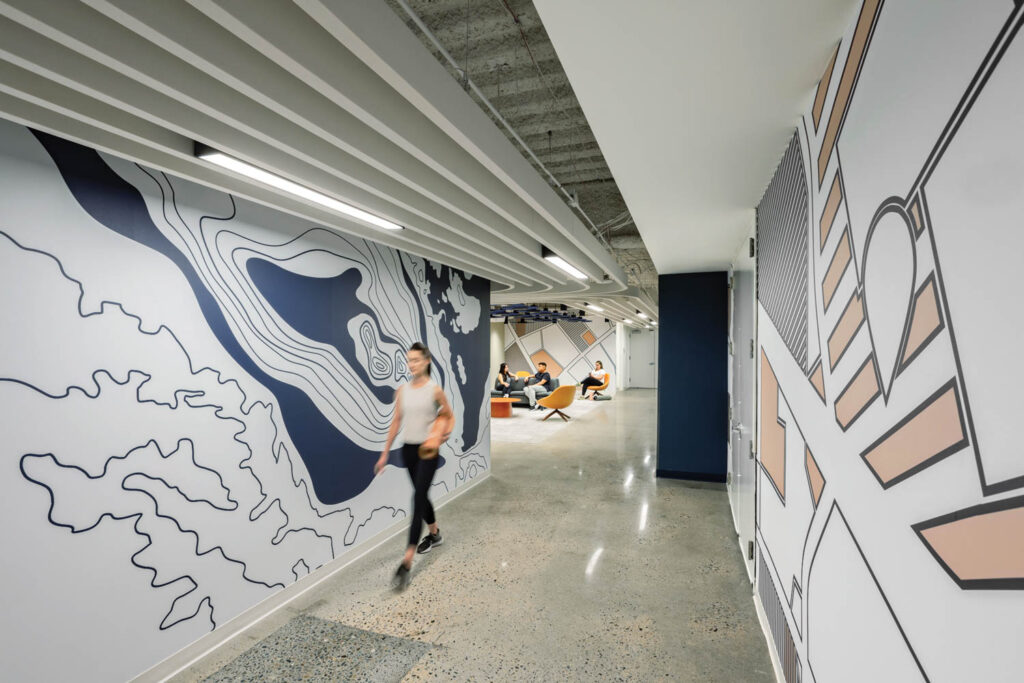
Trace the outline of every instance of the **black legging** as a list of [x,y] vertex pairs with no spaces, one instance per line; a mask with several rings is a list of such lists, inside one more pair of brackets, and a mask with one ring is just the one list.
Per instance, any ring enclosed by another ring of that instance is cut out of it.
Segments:
[[417,545],[421,537],[423,523],[434,524],[436,520],[433,507],[428,497],[428,492],[438,465],[439,457],[426,460],[420,458],[418,452],[419,444],[405,444],[402,448],[402,459],[414,486],[413,511],[409,534],[409,545]]
[[581,396],[585,395],[589,387],[594,386],[602,386],[604,382],[595,378],[588,376],[581,383],[582,390],[581,392]]

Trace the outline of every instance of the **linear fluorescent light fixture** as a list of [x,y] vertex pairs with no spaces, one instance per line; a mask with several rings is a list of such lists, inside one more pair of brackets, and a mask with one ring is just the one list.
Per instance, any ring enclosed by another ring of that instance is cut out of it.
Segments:
[[637,310],[636,313],[639,317],[645,319],[649,319],[647,315],[639,310]]
[[196,157],[254,180],[317,204],[334,211],[385,230],[402,230],[403,226],[304,186],[197,142],[194,153]]
[[602,307],[584,302],[584,306],[587,308],[596,312],[604,312],[604,309]]
[[588,278],[584,273],[570,264],[546,247],[542,247],[542,257],[571,276],[578,279],[587,280]]

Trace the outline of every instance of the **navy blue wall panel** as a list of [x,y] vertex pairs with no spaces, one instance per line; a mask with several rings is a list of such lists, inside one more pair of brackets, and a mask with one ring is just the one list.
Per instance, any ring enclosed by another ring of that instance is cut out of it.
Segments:
[[727,370],[728,356],[728,301],[727,272],[662,275],[659,279],[658,476],[709,481],[725,481],[727,469],[728,406]]

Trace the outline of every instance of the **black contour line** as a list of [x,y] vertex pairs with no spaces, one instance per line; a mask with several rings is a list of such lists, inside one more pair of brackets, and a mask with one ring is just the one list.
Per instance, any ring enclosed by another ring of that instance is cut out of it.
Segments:
[[[908,197],[916,193],[920,196],[923,213],[930,228],[931,220],[928,213],[925,186],[959,128],[1024,22],[1024,2],[1016,1],[1016,6],[1000,30],[978,69],[924,164],[920,173],[908,192]],[[941,305],[947,316],[947,324],[960,386],[982,492],[986,496],[1004,492],[1024,486],[1024,475],[993,483],[988,483],[981,457],[962,366],[957,345],[934,236],[929,230]]]
[[[851,528],[837,502],[834,499],[812,555],[811,563],[808,568],[808,579],[812,570],[821,543],[828,528],[833,512],[837,512],[844,525],[875,585],[877,590],[888,610],[890,615],[921,674],[926,682],[930,680],[912,646],[890,603]],[[809,603],[810,593],[810,582],[809,580],[806,589],[805,603]],[[810,629],[808,628],[806,646],[809,656],[810,652]],[[815,680],[818,680],[813,671],[813,666],[808,655],[808,665]]]
[[[834,361],[830,358],[830,374],[836,368],[846,352],[853,344],[854,340],[861,329],[864,325],[867,317],[863,307],[862,284],[858,283],[837,321],[842,319],[842,318],[853,303],[854,299],[860,299],[862,306],[862,319],[851,335],[849,340]],[[835,334],[837,328],[834,328],[826,341],[830,342]]]
[[[846,235],[850,252],[850,256],[846,264],[843,268],[839,275],[834,289],[828,301],[824,303],[824,311],[826,314],[836,298],[836,293],[847,272],[854,261],[853,241],[848,224],[840,234],[839,242],[842,243],[842,235]],[[837,245],[825,273],[827,278],[828,273],[831,269],[838,255],[839,246]],[[825,294],[822,288],[822,296],[824,300]],[[819,285],[823,288],[824,281]]]
[[[877,226],[881,219],[890,213],[897,213],[907,230],[910,238],[912,260],[911,277],[911,287],[917,280],[917,258],[916,239],[912,221],[904,206],[904,200],[899,197],[891,196],[882,201],[871,221],[865,240],[864,263],[862,270],[866,271],[868,249]],[[909,335],[915,298],[912,290],[907,306],[893,368],[887,383],[881,375],[882,370],[876,361],[874,368],[877,382],[883,397],[883,402],[888,404],[889,394],[896,377]],[[864,317],[873,351],[876,347],[870,319],[867,293],[866,280],[861,280],[861,291]],[[877,352],[873,354],[877,362]]]
[[[149,336],[157,336],[164,330],[172,337],[184,356],[188,364],[189,371],[195,376],[207,370],[213,373],[215,381],[219,384],[224,385],[229,385],[233,384],[238,390],[242,397],[242,402],[239,407],[239,411],[244,415],[249,415],[256,406],[262,406],[270,409],[271,422],[275,430],[275,439],[278,435],[276,423],[272,420],[273,412],[273,404],[268,404],[262,401],[254,401],[247,411],[244,406],[249,402],[247,394],[236,379],[222,380],[222,373],[212,367],[206,366],[196,369],[189,354],[175,334],[170,328],[163,324],[159,326],[152,332],[143,329],[143,321],[140,317],[131,313],[124,309],[123,304],[110,300],[104,300],[98,303],[97,310],[87,313],[83,312],[84,286],[80,281],[70,276],[65,269],[62,262],[54,255],[48,252],[38,249],[24,246],[4,231],[0,230],[0,236],[5,238],[21,250],[45,256],[52,260],[57,266],[62,276],[67,280],[76,284],[79,290],[77,306],[77,312],[80,317],[84,318],[88,318],[93,316],[102,315],[108,311],[107,304],[110,304],[111,309],[116,308],[124,315],[128,317],[133,318],[137,321],[136,328],[139,333]],[[148,378],[136,387],[136,401],[142,404],[151,403],[176,409],[183,402],[192,407],[188,399],[199,395],[206,396],[206,392],[199,390],[190,390],[184,389],[175,391],[174,395],[177,400],[179,394],[185,393],[190,394],[174,404],[158,401],[154,399],[142,399],[139,395],[141,389],[151,377],[149,374],[138,370],[130,370],[124,382],[119,382],[109,371],[101,369],[101,370],[94,371],[93,375],[96,394],[91,394],[85,389],[76,385],[69,387],[64,395],[52,395],[37,387],[27,382],[14,378],[0,378],[0,380],[23,385],[51,398],[58,399],[68,397],[72,389],[77,389],[90,398],[95,398],[99,395],[101,388],[98,382],[95,378],[100,373],[105,374],[118,385],[123,385],[130,381],[131,375],[136,372]],[[263,488],[262,482],[256,474],[248,467],[243,467],[244,463],[251,458],[253,454],[251,446],[237,437],[246,431],[248,427],[243,421],[233,417],[225,417],[221,414],[225,407],[213,404],[209,404],[203,407],[214,407],[217,409],[212,411],[215,417],[222,420],[238,422],[242,428],[235,434],[234,439],[245,447],[248,451],[250,455],[239,463],[239,469],[248,469],[258,484],[262,494]],[[94,477],[83,469],[75,465],[65,465],[61,463],[54,457],[50,453],[50,456],[58,466],[66,468],[73,468],[79,470],[89,478],[92,479],[99,478],[106,475],[106,471],[107,465],[111,459],[121,459],[126,458],[128,454],[121,456],[113,456],[107,460],[102,474]],[[350,508],[341,508],[326,514],[320,514],[319,510],[313,504],[309,492],[307,483],[303,477],[302,484],[306,486],[306,490],[307,500],[310,504],[312,510],[321,518],[337,513],[348,511],[352,517]],[[50,492],[51,500],[51,512],[55,497],[53,491],[45,483],[36,481],[27,476],[22,467],[22,474],[31,481],[46,488]],[[139,516],[140,520],[143,513],[137,513],[121,518],[114,516],[106,512],[104,516],[109,516],[114,519],[126,519],[133,516]],[[133,555],[132,564],[144,569],[149,569],[154,572],[154,579],[155,581],[156,568],[148,567],[144,567],[136,563]],[[245,568],[245,563],[227,557],[221,548],[221,554],[228,560],[242,564]],[[164,517],[174,522],[177,527],[181,529],[176,520],[165,516],[155,512],[156,516],[160,517]],[[122,481],[121,488],[127,491],[132,489],[125,488],[124,481],[132,474],[128,474]],[[159,453],[163,456],[162,450],[160,449],[159,444],[151,440]],[[56,522],[48,515],[51,523],[57,526],[70,526],[61,524]],[[255,583],[262,583],[264,582],[253,581],[246,577],[243,570],[242,575],[245,580]],[[223,481],[219,473],[216,473],[223,489],[224,488]],[[195,450],[193,443],[192,454],[193,462],[195,462]],[[152,538],[147,535],[140,532],[141,535],[146,535],[150,542],[147,546],[152,544]],[[148,493],[142,490],[137,491],[152,498]],[[174,488],[167,482],[161,479],[169,488]],[[151,583],[154,587],[161,587],[166,584],[155,585]],[[237,505],[237,501],[235,501],[229,497],[229,500]],[[198,548],[198,534],[195,534],[197,539],[197,550]],[[213,606],[211,601],[211,620]],[[93,525],[93,527],[81,531],[87,531],[97,525]],[[180,624],[180,620],[171,625]],[[142,473],[137,473],[150,478],[152,478]],[[284,448],[285,444],[281,443],[280,447]],[[170,610],[164,619],[171,614]],[[74,533],[80,533],[80,531],[76,531],[72,529]],[[103,516],[101,516],[99,521],[102,521]],[[195,463],[199,467],[206,468]],[[154,507],[157,503],[154,499]],[[333,551],[333,540],[332,542],[332,553]],[[27,456],[23,456],[22,461]],[[252,521],[251,515],[249,520]]]
[[[837,424],[843,432],[847,431],[871,405],[875,402],[882,392],[877,386],[877,369],[874,374],[876,381],[876,391],[872,396],[849,420],[846,426],[843,426],[833,408],[833,414]],[[836,399],[834,406],[837,406],[860,374],[868,363],[874,361],[874,354],[873,350],[853,375],[850,381]]]
[[[896,377],[900,375],[925,349],[946,328],[944,311],[942,309],[941,302],[937,295],[938,287],[934,271],[931,271],[915,293],[911,313],[911,322],[916,311],[917,301],[928,285],[930,281],[936,292],[936,304],[939,320],[939,324],[921,342],[911,355],[901,360],[897,370]],[[907,337],[905,344],[909,342],[909,327]],[[904,347],[903,354],[907,351]]]

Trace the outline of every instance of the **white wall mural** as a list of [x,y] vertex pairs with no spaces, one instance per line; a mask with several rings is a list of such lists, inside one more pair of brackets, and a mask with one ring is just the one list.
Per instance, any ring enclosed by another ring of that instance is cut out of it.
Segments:
[[1004,343],[1024,336],[1017,271],[1024,235],[1019,228],[1024,210],[1024,140],[1018,120],[1024,108],[1024,3],[1006,0],[960,3],[863,1],[854,23],[843,38],[758,210],[760,373],[760,439],[757,510],[758,590],[787,681],[1018,681],[1024,658],[1019,642],[1024,626],[1024,465],[1017,424],[1024,408],[1019,364]]
[[432,495],[439,498],[489,469],[487,310],[489,282],[370,242],[351,238],[41,133],[0,120],[0,434],[0,504],[3,514],[5,641],[0,669],[12,680],[118,680],[132,677],[238,614],[404,518],[412,490],[398,459],[377,479],[371,472],[391,422],[393,390],[407,378],[403,353],[413,341],[424,340],[433,352],[435,373],[457,415],[459,428],[444,448]]
[[575,384],[585,379],[594,368],[597,361],[601,361],[605,370],[612,376],[605,393],[614,395],[616,388],[616,324],[594,321],[560,321],[556,323],[542,322],[505,323],[505,359],[512,372],[522,371],[535,372],[537,363],[546,361],[550,375],[559,379],[560,384]]

